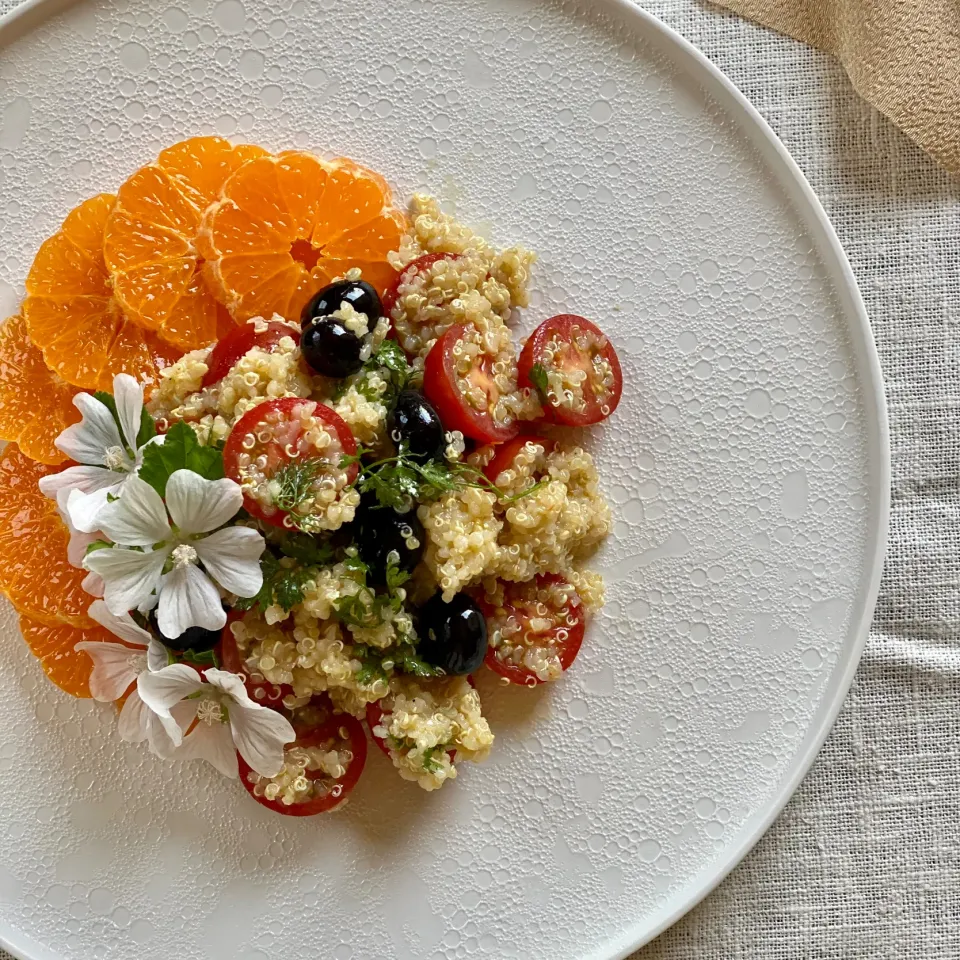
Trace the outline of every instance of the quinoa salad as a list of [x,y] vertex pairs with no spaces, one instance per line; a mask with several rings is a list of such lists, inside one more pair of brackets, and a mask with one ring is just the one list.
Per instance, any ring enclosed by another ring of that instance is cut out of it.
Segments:
[[[422,194],[398,210],[384,178],[350,161],[234,146],[217,138],[195,138],[171,148],[120,188],[89,251],[92,211],[73,234],[69,221],[38,253],[18,322],[37,369],[35,393],[61,389],[54,429],[42,444],[3,417],[13,391],[0,389],[0,438],[8,441],[0,471],[10,511],[31,509],[58,533],[41,548],[24,550],[24,524],[0,515],[0,547],[30,553],[24,568],[0,583],[21,616],[23,635],[52,680],[68,692],[117,704],[119,736],[165,759],[203,759],[239,782],[254,800],[280,815],[309,816],[342,807],[362,775],[371,739],[403,780],[434,791],[494,749],[494,732],[472,676],[483,669],[518,691],[560,681],[577,657],[592,617],[604,603],[604,583],[588,562],[611,528],[611,515],[582,432],[615,413],[623,381],[615,348],[596,323],[559,311],[522,340],[517,333],[535,273],[535,253],[520,246],[499,250]],[[105,314],[146,345],[131,361],[106,351],[97,371],[76,370],[44,336],[46,313],[73,303],[55,284],[81,283],[49,260],[59,248],[68,242],[104,274]],[[167,177],[165,218],[145,251],[143,218],[161,177]],[[44,563],[64,589],[47,597],[23,587]],[[216,186],[195,172],[203,162],[221,172]],[[187,239],[168,256],[165,237],[177,229]]]

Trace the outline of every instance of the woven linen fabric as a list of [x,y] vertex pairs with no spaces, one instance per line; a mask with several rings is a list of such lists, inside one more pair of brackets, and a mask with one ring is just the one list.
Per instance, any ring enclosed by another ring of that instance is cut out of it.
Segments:
[[[634,960],[949,960],[960,957],[960,486],[957,475],[960,462],[960,331],[952,318],[960,316],[960,186],[892,124],[857,96],[840,66],[827,55],[693,0],[643,0],[642,4],[699,46],[746,94],[770,122],[810,180],[835,225],[857,275],[878,342],[890,404],[893,454],[893,505],[890,548],[873,630],[859,671],[835,729],[798,793],[753,852],[710,897],[651,945],[636,954]],[[0,15],[15,7],[15,0],[0,0]]]

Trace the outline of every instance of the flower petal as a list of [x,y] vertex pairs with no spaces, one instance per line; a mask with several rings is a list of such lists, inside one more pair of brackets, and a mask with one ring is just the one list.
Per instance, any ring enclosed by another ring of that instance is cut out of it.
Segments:
[[230,707],[230,726],[237,749],[252,769],[263,776],[271,777],[277,775],[284,766],[284,745],[297,739],[291,723],[279,712],[257,704],[242,706],[235,704]]
[[227,523],[241,509],[243,498],[240,486],[234,481],[229,479],[209,480],[190,470],[181,469],[174,472],[167,481],[166,494],[167,506],[171,516],[179,529],[186,534],[207,533]]
[[143,702],[139,693],[135,688],[127,698],[120,712],[118,727],[118,734],[123,741],[131,743],[139,743],[147,738],[147,727],[150,711]]
[[152,486],[136,476],[131,476],[125,482],[119,499],[106,505],[97,516],[100,528],[112,541],[125,546],[150,546],[168,538],[171,532],[166,510],[161,497]]
[[228,695],[232,702],[245,706],[251,706],[256,704],[251,698],[242,677],[235,673],[217,668],[209,668],[204,673],[204,677],[207,683]]
[[141,698],[147,706],[159,716],[170,717],[172,708],[182,700],[201,690],[205,684],[203,678],[190,666],[178,663],[170,665],[158,671],[148,671],[140,674],[137,681],[137,687]]
[[71,525],[77,530],[85,533],[99,531],[99,514],[108,504],[108,494],[116,495],[120,489],[122,483],[118,483],[112,487],[107,487],[88,494],[75,489],[69,491],[65,504],[67,516]]
[[160,585],[163,567],[168,552],[163,549],[143,552],[113,547],[93,551],[84,558],[83,567],[101,576],[104,582],[104,598],[110,611],[119,616],[137,607],[146,601],[154,590]]
[[188,730],[196,715],[196,701],[185,701],[175,705],[172,709],[170,717],[163,717],[151,712],[147,724],[147,739],[152,753],[163,759],[170,759],[175,753],[179,753],[184,737],[184,731]]
[[90,690],[94,699],[103,702],[112,702],[121,698],[138,676],[137,661],[143,658],[143,650],[104,641],[82,641],[74,645],[74,650],[87,652],[93,662],[93,668],[90,678]]
[[107,406],[90,394],[79,393],[73,397],[73,402],[82,415],[82,420],[61,432],[54,442],[55,446],[73,460],[86,465],[104,465],[106,449],[123,445],[114,416]]
[[226,619],[219,593],[208,577],[196,565],[188,563],[176,566],[170,573],[164,576],[159,593],[157,621],[160,631],[164,636],[173,640],[193,626],[199,626],[209,630],[218,630],[224,626]]
[[236,750],[229,725],[219,723],[212,725],[201,722],[195,728],[185,739],[177,756],[184,759],[203,759],[210,763],[224,776],[235,779],[239,776]]
[[81,588],[90,595],[96,598],[102,598],[104,594],[104,581],[100,575],[90,571],[81,582]]
[[242,597],[254,597],[262,587],[263,579],[259,559],[265,548],[264,538],[254,529],[242,526],[234,526],[219,530],[204,538],[194,541],[193,545],[206,570],[223,589]]
[[170,664],[170,660],[167,649],[164,645],[155,639],[151,639],[147,652],[147,659],[148,669],[152,672],[157,672]]
[[119,616],[112,613],[103,600],[95,600],[88,609],[88,615],[99,624],[123,640],[138,647],[141,654],[153,641],[152,634],[135,623],[129,613],[125,613]]
[[139,432],[143,405],[143,391],[141,386],[131,375],[122,373],[115,376],[113,381],[115,402],[122,432],[128,448],[132,451],[137,451],[136,439]]
[[68,508],[68,504],[71,497],[83,497],[84,495],[75,490],[62,489],[57,495],[57,509],[70,535],[67,550],[68,563],[77,568],[82,568],[82,561],[88,546],[100,538],[99,533],[95,532],[81,532],[76,528],[71,519]]
[[91,493],[101,489],[113,488],[123,482],[124,475],[101,466],[80,465],[71,467],[57,473],[41,477],[38,484],[42,494],[54,500],[60,491],[76,489],[84,493]]
[[242,680],[238,675],[218,669],[209,669],[205,674],[208,682],[228,695],[231,699],[228,709],[230,726],[237,749],[252,769],[264,776],[274,777],[283,767],[284,745],[295,740],[296,735],[290,722],[278,712],[257,704],[251,700]]

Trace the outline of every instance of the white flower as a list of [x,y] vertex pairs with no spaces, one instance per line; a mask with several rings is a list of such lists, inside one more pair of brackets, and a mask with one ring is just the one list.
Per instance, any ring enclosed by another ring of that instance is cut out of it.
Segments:
[[93,698],[102,702],[116,702],[133,686],[120,712],[118,731],[123,740],[134,743],[147,741],[152,751],[162,757],[169,757],[177,747],[179,727],[175,719],[160,717],[144,704],[135,685],[140,675],[148,671],[158,671],[169,665],[167,651],[150,633],[137,625],[128,614],[118,617],[112,614],[102,600],[97,600],[87,609],[91,618],[121,639],[123,643],[103,641],[81,641],[75,645],[75,650],[87,652],[94,664],[89,684]]
[[67,553],[68,563],[77,568],[81,568],[86,548],[100,537],[99,532],[87,532],[79,531],[73,523],[70,514],[69,505],[71,498],[84,497],[84,494],[74,488],[62,488],[56,493],[57,510],[70,535]]
[[90,394],[80,393],[73,398],[73,403],[82,413],[81,421],[65,429],[55,440],[56,447],[80,465],[40,479],[39,486],[44,495],[57,500],[61,491],[79,490],[82,496],[69,499],[69,510],[74,526],[83,533],[97,530],[96,516],[108,500],[109,495],[117,496],[142,463],[142,448],[137,448],[137,436],[140,429],[143,404],[143,388],[132,376],[119,373],[114,379],[114,397],[121,430],[110,408]]
[[242,597],[254,597],[263,585],[259,559],[266,545],[261,534],[245,526],[222,527],[239,511],[243,500],[240,486],[230,479],[208,480],[189,470],[176,470],[166,483],[166,504],[150,485],[135,475],[126,482],[121,497],[102,508],[96,523],[115,546],[92,551],[84,558],[83,567],[103,577],[105,605],[116,615],[157,604],[157,622],[163,636],[173,639],[195,625],[211,630],[221,629],[227,620],[217,587]]
[[293,741],[296,735],[289,721],[279,713],[250,699],[241,676],[218,669],[207,669],[202,678],[186,664],[174,664],[155,672],[140,673],[137,689],[144,704],[164,720],[176,718],[174,712],[180,705],[188,705],[194,712],[197,723],[184,739],[182,726],[173,732],[174,741],[183,745],[178,755],[187,758],[200,757],[207,760],[226,776],[237,777],[236,751],[240,754],[253,770],[266,777],[277,776],[284,764],[284,745]]

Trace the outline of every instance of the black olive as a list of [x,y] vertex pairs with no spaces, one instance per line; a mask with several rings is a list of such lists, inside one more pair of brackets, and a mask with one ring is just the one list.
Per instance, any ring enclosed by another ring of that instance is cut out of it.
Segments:
[[[414,568],[422,556],[426,537],[422,525],[417,517],[415,508],[406,513],[400,514],[390,508],[378,506],[375,498],[366,497],[359,507],[353,524],[355,542],[361,558],[370,569],[371,582],[382,583],[387,567],[387,558],[392,550],[398,553],[398,569],[409,572]],[[417,540],[417,545],[413,547],[406,545],[409,540]]]
[[208,630],[199,626],[190,627],[176,638],[169,638],[164,635],[157,625],[157,631],[163,644],[172,650],[179,652],[190,650],[198,653],[211,650],[220,640],[222,630]]
[[301,351],[308,365],[316,372],[327,377],[341,379],[356,373],[362,366],[361,352],[364,345],[363,339],[351,331],[338,319],[331,317],[325,317],[317,320],[306,327],[301,336]]
[[457,593],[449,603],[445,603],[438,592],[421,609],[419,615],[419,636],[418,653],[428,663],[440,668],[448,675],[465,675],[474,671],[482,664],[487,648],[488,632],[485,618],[477,604],[465,593]]
[[365,281],[348,281],[344,280],[333,283],[322,289],[310,299],[303,309],[301,315],[301,325],[304,330],[312,321],[329,315],[340,309],[343,303],[347,302],[357,311],[365,314],[368,318],[371,329],[382,315],[382,307],[380,298],[375,288]]
[[444,429],[440,418],[435,409],[423,395],[413,390],[404,390],[398,396],[396,403],[387,420],[387,426],[390,436],[396,444],[404,444],[408,452],[415,459],[423,461],[441,458],[446,445]]

